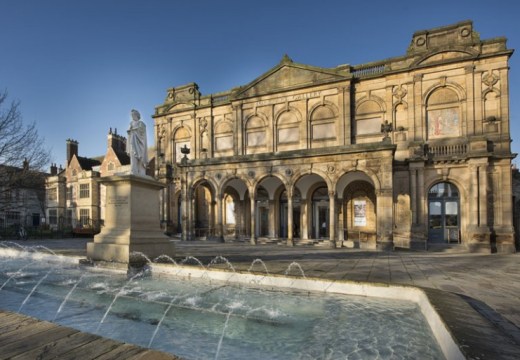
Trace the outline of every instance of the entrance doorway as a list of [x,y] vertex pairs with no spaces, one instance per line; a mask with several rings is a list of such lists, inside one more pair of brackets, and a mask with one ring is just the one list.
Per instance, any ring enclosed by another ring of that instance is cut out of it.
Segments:
[[430,189],[428,196],[428,210],[429,208],[428,221],[429,226],[428,239],[428,243],[443,243],[460,242],[460,206],[459,193],[456,186],[448,182],[443,182],[435,185]]
[[312,197],[313,221],[313,235],[315,239],[325,238],[329,238],[329,200],[327,187],[320,187],[314,192]]

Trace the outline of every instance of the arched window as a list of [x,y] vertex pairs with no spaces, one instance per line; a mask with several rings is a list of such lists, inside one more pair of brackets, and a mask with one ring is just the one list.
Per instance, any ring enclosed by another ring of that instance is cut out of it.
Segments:
[[311,148],[336,145],[335,144],[337,136],[336,125],[336,116],[332,108],[328,105],[321,105],[314,109],[311,115],[311,140],[312,138]]
[[460,117],[459,100],[457,94],[451,89],[444,87],[436,90],[428,97],[427,105],[428,139],[436,139],[450,137],[456,137],[461,135],[460,122]]
[[246,126],[246,139],[247,153],[255,153],[265,151],[266,143],[266,125],[263,119],[258,116],[253,116],[247,121]]
[[185,127],[181,127],[175,132],[174,139],[174,152],[173,157],[177,163],[180,162],[184,155],[182,153],[180,149],[185,146],[186,146],[191,149],[190,140],[190,135],[186,128]]
[[285,150],[290,148],[294,148],[295,145],[298,146],[300,141],[300,133],[298,117],[296,115],[295,111],[289,111],[291,110],[283,112],[278,118],[277,123],[277,150]]
[[378,136],[381,132],[381,125],[383,122],[383,118],[384,112],[379,103],[373,100],[365,100],[357,107],[355,115],[356,120],[355,123],[355,136],[364,135],[372,135],[377,134]]
[[225,121],[220,121],[215,128],[215,149],[217,153],[223,153],[232,152],[234,146],[233,135],[233,127],[231,122]]

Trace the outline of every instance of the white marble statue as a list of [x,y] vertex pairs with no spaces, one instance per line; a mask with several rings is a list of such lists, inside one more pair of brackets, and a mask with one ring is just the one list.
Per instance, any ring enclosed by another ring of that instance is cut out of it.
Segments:
[[144,122],[140,120],[140,113],[136,110],[131,110],[131,119],[130,126],[128,130],[128,138],[127,149],[130,156],[130,165],[131,167],[130,174],[144,176],[146,175],[146,168],[148,163],[147,152],[147,143],[146,126]]

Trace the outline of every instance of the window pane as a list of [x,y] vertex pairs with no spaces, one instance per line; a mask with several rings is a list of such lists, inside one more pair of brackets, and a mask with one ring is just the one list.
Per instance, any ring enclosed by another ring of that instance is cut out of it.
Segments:
[[440,215],[442,214],[441,207],[441,202],[437,201],[433,202],[430,202],[429,207],[429,211],[430,215]]
[[375,118],[359,120],[356,123],[356,135],[373,134],[377,134],[381,133],[381,128],[382,120],[380,117],[376,117],[378,118]]
[[458,211],[457,202],[451,201],[445,203],[445,211],[446,215],[457,215],[458,213]]

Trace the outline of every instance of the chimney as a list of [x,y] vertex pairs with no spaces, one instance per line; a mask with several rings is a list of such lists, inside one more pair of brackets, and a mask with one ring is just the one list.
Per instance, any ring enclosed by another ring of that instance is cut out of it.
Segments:
[[52,176],[56,176],[58,172],[58,169],[56,164],[54,163],[55,164],[51,164],[50,169],[50,175]]
[[107,138],[108,140],[108,148],[112,148],[116,153],[125,153],[126,151],[126,138],[122,136],[117,134],[117,129],[116,127],[112,133],[112,128],[110,128],[109,133]]
[[28,169],[29,171],[29,163],[26,157],[23,162],[23,170],[27,171]]
[[67,166],[70,162],[70,161],[74,155],[78,156],[78,142],[74,140],[70,139],[67,139],[66,143],[67,159]]

